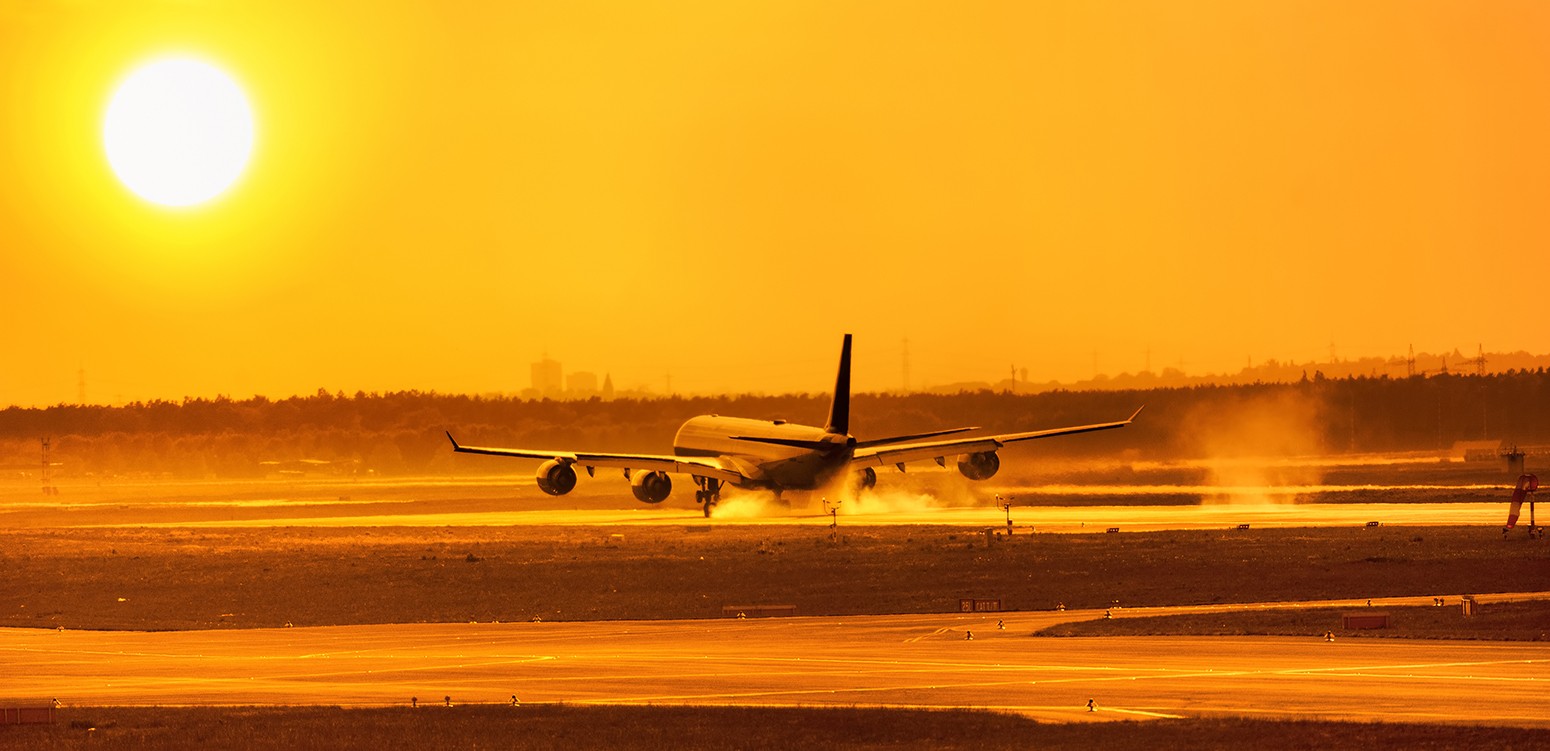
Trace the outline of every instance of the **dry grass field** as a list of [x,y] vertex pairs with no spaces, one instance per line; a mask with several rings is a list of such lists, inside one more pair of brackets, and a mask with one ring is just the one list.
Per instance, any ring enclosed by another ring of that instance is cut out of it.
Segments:
[[826,709],[541,706],[537,707],[467,706],[461,707],[342,709],[336,707],[260,708],[73,708],[62,710],[54,725],[0,728],[0,748],[57,751],[88,749],[155,751],[192,748],[375,751],[385,748],[452,749],[498,748],[567,751],[586,748],[635,749],[743,749],[751,751],[799,748],[952,750],[1051,749],[1097,751],[1144,748],[1237,749],[1399,748],[1421,751],[1462,748],[1520,749],[1545,748],[1544,731],[1485,727],[1256,720],[1237,718],[1042,724],[1021,717],[968,710]]
[[1479,527],[1254,529],[1011,536],[988,543],[983,534],[943,527],[858,527],[832,532],[809,526],[632,527],[620,533],[597,527],[475,528],[27,529],[0,532],[0,625],[45,628],[147,629],[236,628],[370,623],[693,618],[718,617],[726,604],[791,604],[804,616],[953,611],[960,597],[1001,598],[1008,609],[1048,610],[1063,602],[1070,608],[1193,604],[1541,590],[1550,571],[1550,543]]

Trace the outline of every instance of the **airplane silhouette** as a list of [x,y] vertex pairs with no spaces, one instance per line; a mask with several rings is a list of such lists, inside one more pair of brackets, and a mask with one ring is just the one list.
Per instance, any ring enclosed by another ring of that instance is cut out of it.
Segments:
[[775,491],[818,489],[850,471],[859,487],[870,488],[877,483],[876,467],[893,465],[903,472],[905,463],[931,458],[944,467],[948,456],[956,456],[957,470],[971,480],[986,480],[996,474],[1001,464],[997,451],[1008,443],[1119,428],[1130,424],[1142,410],[1121,421],[987,436],[927,440],[979,429],[966,427],[860,441],[849,434],[851,334],[844,335],[837,377],[827,423],[823,428],[778,421],[708,415],[693,417],[681,426],[673,440],[673,455],[604,453],[462,446],[447,432],[455,452],[546,460],[538,467],[537,484],[545,492],[559,497],[575,488],[578,464],[592,477],[598,467],[622,468],[638,501],[655,504],[666,500],[672,489],[670,473],[690,474],[697,485],[696,500],[708,518],[724,486]]

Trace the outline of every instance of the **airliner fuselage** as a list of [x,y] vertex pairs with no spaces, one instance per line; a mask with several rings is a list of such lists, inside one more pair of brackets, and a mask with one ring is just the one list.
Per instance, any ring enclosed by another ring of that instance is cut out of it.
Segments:
[[852,459],[851,451],[856,441],[847,435],[831,433],[822,428],[788,423],[782,420],[762,420],[709,415],[691,418],[680,427],[674,439],[674,456],[707,458],[720,457],[735,464],[746,479],[731,482],[738,487],[760,487],[779,490],[812,490],[826,485],[842,472]]

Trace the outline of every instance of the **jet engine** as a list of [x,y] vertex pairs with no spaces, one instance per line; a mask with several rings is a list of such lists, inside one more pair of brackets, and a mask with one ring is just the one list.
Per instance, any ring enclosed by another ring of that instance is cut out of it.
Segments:
[[958,470],[967,478],[976,481],[989,479],[997,473],[1000,465],[999,458],[995,451],[959,455],[957,463]]
[[671,479],[665,472],[657,471],[637,473],[631,480],[633,494],[640,501],[653,504],[662,502],[668,497],[671,491]]
[[554,460],[549,460],[540,465],[537,474],[537,484],[541,490],[550,495],[557,496],[566,494],[573,490],[577,482],[577,475],[573,467],[569,464]]
[[877,475],[874,469],[870,467],[864,467],[856,472],[854,476],[858,489],[869,489],[875,486],[877,481]]

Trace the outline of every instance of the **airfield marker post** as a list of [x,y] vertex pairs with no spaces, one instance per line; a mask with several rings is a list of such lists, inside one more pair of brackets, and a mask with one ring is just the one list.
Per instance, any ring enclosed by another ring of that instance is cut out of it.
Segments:
[[837,510],[842,501],[836,501],[830,502],[826,497],[822,497],[822,502],[826,512],[831,516],[831,520],[830,529],[833,530],[837,529]]
[[1004,499],[998,493],[995,497],[998,506],[1004,510],[1006,515],[1006,526],[1008,535],[1013,534],[1013,522],[1010,516],[1010,511],[1015,497],[1009,496]]

